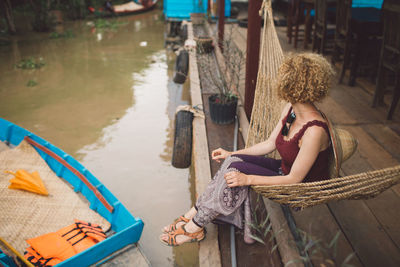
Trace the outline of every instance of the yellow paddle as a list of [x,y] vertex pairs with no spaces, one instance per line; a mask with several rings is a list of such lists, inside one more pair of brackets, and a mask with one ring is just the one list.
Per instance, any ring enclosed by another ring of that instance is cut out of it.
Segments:
[[34,267],[34,265],[32,264],[23,257],[19,252],[3,239],[0,236],[0,241],[9,249],[23,262],[27,265],[26,266],[30,267]]

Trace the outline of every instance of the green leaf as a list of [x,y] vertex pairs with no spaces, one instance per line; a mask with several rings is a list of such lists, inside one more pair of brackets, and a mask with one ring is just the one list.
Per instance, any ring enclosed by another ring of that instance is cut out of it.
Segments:
[[250,237],[256,241],[265,245],[265,242],[260,238],[254,235],[250,234]]
[[341,232],[339,230],[331,241],[329,245],[327,246],[330,248],[331,248],[335,245],[336,247],[337,242]]
[[269,220],[269,216],[271,215],[268,214],[263,222],[262,221],[261,227],[265,227],[266,224]]
[[292,259],[294,260],[289,260],[285,265],[285,267],[287,267],[292,264],[295,264],[299,262],[303,262],[302,261],[301,259]]
[[272,226],[270,223],[266,229],[265,229],[264,233],[264,237],[266,237],[269,232],[271,232],[272,228]]
[[354,251],[353,253],[350,253],[345,259],[341,265],[343,267],[349,267],[354,265],[348,264],[348,263],[353,257],[355,255]]
[[275,244],[271,250],[271,254],[272,253],[278,248],[278,244]]
[[316,243],[312,240],[311,240],[308,242],[307,243],[304,248],[304,251],[307,251],[312,248],[315,244]]
[[256,229],[260,228],[258,226],[258,225],[255,224],[250,222],[246,222],[246,224],[248,224],[251,228]]

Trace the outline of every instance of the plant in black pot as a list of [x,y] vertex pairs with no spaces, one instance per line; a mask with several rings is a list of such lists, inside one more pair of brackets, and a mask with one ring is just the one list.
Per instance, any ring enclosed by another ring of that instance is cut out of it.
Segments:
[[198,61],[202,72],[209,82],[209,86],[212,86],[216,88],[218,93],[213,94],[209,96],[209,109],[211,120],[217,124],[231,124],[235,119],[238,100],[238,89],[241,78],[244,62],[244,57],[243,53],[233,42],[230,33],[224,41],[223,44],[222,63],[220,60],[220,67],[216,62],[214,54],[203,54]]
[[206,53],[206,54],[210,53],[214,50],[213,41],[212,37],[208,36],[199,36],[194,38],[195,42],[196,40],[196,49],[197,53],[202,54]]
[[214,123],[219,124],[229,124],[233,122],[235,118],[237,106],[238,98],[235,94],[226,95],[214,94],[209,97],[209,110],[211,119]]

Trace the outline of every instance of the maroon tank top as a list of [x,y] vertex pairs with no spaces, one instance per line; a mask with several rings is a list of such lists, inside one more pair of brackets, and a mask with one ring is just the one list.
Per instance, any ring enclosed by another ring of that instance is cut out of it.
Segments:
[[[318,126],[324,128],[329,136],[329,129],[326,123],[318,120],[314,120],[306,123],[292,138],[288,140],[284,140],[284,136],[282,135],[281,130],[276,140],[276,148],[281,156],[282,160],[281,165],[282,172],[286,175],[290,173],[291,168],[300,150],[299,146],[299,142],[307,129],[313,126]],[[305,178],[302,182],[310,182],[322,180],[329,179],[329,171],[328,156],[332,153],[331,144],[326,150],[320,151],[315,162],[314,163]],[[283,127],[292,109],[291,107],[286,117],[282,121],[282,127]]]

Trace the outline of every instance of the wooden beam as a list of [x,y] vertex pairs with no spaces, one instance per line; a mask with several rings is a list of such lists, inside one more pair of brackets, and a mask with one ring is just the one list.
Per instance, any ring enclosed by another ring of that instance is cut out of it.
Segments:
[[225,23],[225,0],[217,0],[219,1],[218,4],[218,45],[223,52],[224,29]]
[[245,91],[245,109],[247,117],[250,119],[254,100],[254,95],[256,84],[258,71],[259,59],[260,41],[261,19],[259,13],[260,7],[261,9],[262,0],[249,0],[248,7],[248,25],[247,38],[246,61],[246,68]]
[[[205,190],[211,178],[210,162],[209,155],[206,128],[204,119],[199,117],[194,117],[193,122],[193,128],[192,163],[194,166],[196,186],[196,198]],[[199,267],[221,267],[221,257],[219,249],[217,227],[213,224],[209,224],[207,227],[207,238],[203,241],[199,243]],[[189,54],[190,84],[191,100],[192,106],[203,105],[197,61],[196,55],[193,49]],[[194,37],[192,24],[188,22],[188,39],[193,40]]]

